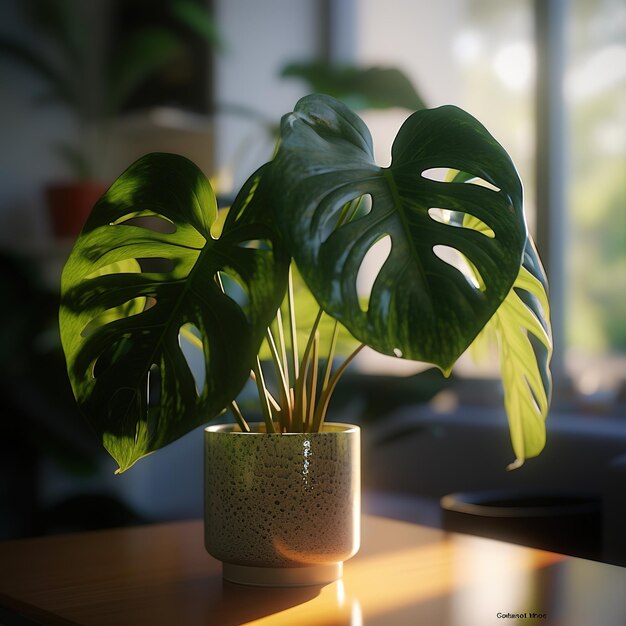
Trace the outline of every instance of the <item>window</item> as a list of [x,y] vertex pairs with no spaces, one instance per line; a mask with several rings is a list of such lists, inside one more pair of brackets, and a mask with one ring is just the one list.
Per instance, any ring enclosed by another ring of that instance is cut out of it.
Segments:
[[[604,394],[613,395],[626,378],[626,69],[626,6],[622,0],[441,0],[436,3],[417,3],[410,0],[353,0],[351,20],[343,23],[354,29],[352,55],[340,59],[362,64],[400,67],[412,80],[430,107],[454,102],[482,120],[515,160],[524,184],[529,229],[539,242],[541,256],[550,262],[556,345],[555,374],[560,382],[570,378],[579,392],[596,400]],[[375,140],[379,164],[388,164],[390,145],[407,111],[389,111],[364,114]],[[563,132],[542,133],[542,96],[552,97],[553,125]],[[560,162],[562,177],[540,171],[547,156]],[[474,376],[481,371],[462,362],[459,372]],[[543,79],[548,74],[550,82],[547,89]]]
[[565,102],[567,106],[568,166],[566,199],[569,225],[566,233],[565,260],[566,275],[565,320],[566,362],[578,388],[583,394],[603,394],[626,379],[626,4],[621,0],[573,0],[567,3],[566,28]]

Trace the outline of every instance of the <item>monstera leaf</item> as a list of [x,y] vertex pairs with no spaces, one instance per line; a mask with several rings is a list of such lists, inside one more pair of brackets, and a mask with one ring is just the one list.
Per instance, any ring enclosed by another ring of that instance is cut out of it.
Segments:
[[523,263],[515,283],[502,304],[472,345],[472,349],[486,351],[485,344],[497,342],[504,393],[505,407],[509,423],[511,439],[516,459],[508,468],[512,469],[521,466],[526,458],[537,456],[544,448],[546,437],[545,421],[550,402],[552,384],[549,366],[552,353],[552,341],[546,278],[533,242],[529,237],[524,253]]
[[[382,169],[373,161],[371,136],[361,119],[332,97],[315,95],[300,100],[293,113],[283,117],[281,146],[271,168],[277,222],[304,279],[323,309],[342,322],[356,338],[383,353],[434,363],[446,373],[499,307],[517,277],[526,240],[520,179],[507,153],[475,118],[453,106],[415,112],[402,126],[393,145],[391,166]],[[390,239],[391,249],[374,282],[366,305],[358,298],[357,277],[368,251],[382,238]],[[438,219],[441,210],[470,215],[486,226],[486,232]],[[481,279],[481,287],[445,257],[452,249],[469,259]],[[435,180],[438,169],[453,167],[481,184]],[[367,195],[372,199],[369,212],[350,215],[349,203]]]
[[[123,472],[141,457],[165,445],[227,408],[245,382],[266,329],[281,302],[286,286],[288,263],[273,232],[262,216],[268,214],[259,175],[250,179],[235,202],[234,213],[217,240],[210,233],[217,214],[215,198],[207,179],[190,161],[176,155],[149,154],[132,165],[118,179],[96,205],[67,262],[62,277],[61,335],[71,382],[78,404]],[[186,332],[202,342],[204,361],[204,376],[192,373],[181,347]],[[239,286],[239,298],[226,295],[221,286],[226,281]]]

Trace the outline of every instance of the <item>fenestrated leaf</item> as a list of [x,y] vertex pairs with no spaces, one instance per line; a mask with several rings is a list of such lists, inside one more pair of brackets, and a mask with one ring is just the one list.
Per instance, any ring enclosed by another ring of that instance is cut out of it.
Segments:
[[[95,207],[68,260],[62,276],[61,336],[73,391],[82,410],[123,472],[141,457],[169,443],[222,411],[234,398],[247,379],[266,327],[274,316],[285,292],[288,259],[282,254],[274,232],[254,216],[267,213],[257,176],[247,183],[235,203],[237,216],[226,225],[219,239],[212,239],[210,230],[217,213],[215,197],[206,178],[190,161],[176,155],[153,154],[143,157],[122,174]],[[191,329],[202,339],[206,377],[198,386],[180,347],[181,329]],[[239,283],[247,301],[239,303],[223,293],[218,284],[218,271]],[[264,242],[260,249],[247,246],[251,240]],[[147,228],[146,217],[160,229]]]
[[[415,112],[401,127],[392,149],[392,164],[386,169],[374,164],[370,134],[361,119],[332,97],[313,95],[300,100],[293,113],[283,117],[281,146],[272,166],[272,186],[277,220],[305,281],[324,310],[340,320],[356,338],[383,353],[436,364],[447,372],[502,303],[518,273],[526,237],[520,179],[507,153],[475,118],[453,106]],[[356,288],[358,272],[369,249],[386,235],[391,238],[391,250],[373,285],[367,310],[363,310]],[[429,215],[429,209],[443,209],[476,216],[496,234],[492,237],[471,229],[441,223]],[[436,255],[436,245],[459,250],[477,268],[485,289],[478,289],[465,275]],[[428,170],[451,167],[487,182],[489,186],[431,180]],[[371,211],[338,225],[345,203],[365,195],[372,196]]]
[[501,374],[504,388],[504,397],[513,448],[516,456],[516,461],[510,465],[510,469],[521,466],[526,458],[537,456],[543,449],[546,438],[545,423],[551,398],[551,377],[549,368],[552,351],[552,341],[547,293],[547,282],[538,256],[530,237],[524,251],[523,263],[516,281],[502,304],[470,347],[496,340],[499,349]]

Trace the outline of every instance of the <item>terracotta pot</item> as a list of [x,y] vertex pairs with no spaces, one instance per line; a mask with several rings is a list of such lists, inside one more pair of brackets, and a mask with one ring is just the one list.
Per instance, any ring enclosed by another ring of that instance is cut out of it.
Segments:
[[266,586],[296,586],[325,584],[342,577],[343,563],[358,551],[360,540],[360,428],[350,425],[327,423],[321,433],[266,434],[262,424],[251,425],[252,433],[242,433],[236,425],[211,426],[205,429],[205,547],[210,554],[223,562],[223,577],[233,582]]
[[91,210],[96,202],[108,187],[105,183],[98,181],[81,181],[79,182],[52,184],[48,185],[45,191],[46,199],[50,213],[53,233],[57,237],[76,237],[80,232]]

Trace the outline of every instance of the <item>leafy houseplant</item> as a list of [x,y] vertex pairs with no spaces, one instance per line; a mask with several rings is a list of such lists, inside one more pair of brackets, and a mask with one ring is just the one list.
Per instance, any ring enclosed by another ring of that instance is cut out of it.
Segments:
[[[394,141],[391,166],[382,169],[373,162],[371,137],[361,118],[329,95],[306,96],[282,121],[280,142],[274,158],[252,175],[239,192],[218,235],[216,202],[208,181],[189,160],[170,154],[148,154],[123,173],[95,206],[67,262],[62,279],[61,333],[70,380],[78,403],[121,470],[230,408],[242,433],[251,430],[235,399],[250,376],[256,383],[264,422],[256,428],[282,438],[294,432],[306,437],[325,433],[325,417],[333,391],[348,364],[365,344],[384,354],[433,363],[447,375],[458,358],[472,343],[495,335],[500,347],[506,406],[517,465],[540,452],[545,442],[544,422],[550,397],[549,363],[551,344],[545,278],[535,249],[525,229],[520,178],[506,152],[474,117],[453,106],[419,110],[407,119]],[[292,275],[294,264],[319,306],[305,345],[298,342]],[[357,277],[369,249],[386,237],[392,245],[368,295],[357,293]],[[337,337],[347,330],[359,344],[335,371],[333,367]],[[201,368],[189,368],[189,345],[202,354]],[[146,216],[164,221],[164,233],[147,227]],[[273,379],[261,365],[260,352],[269,354]],[[233,448],[232,458],[243,464],[244,453]],[[323,340],[319,329],[329,327],[330,336]]]
[[390,67],[339,65],[319,60],[310,62],[292,62],[283,67],[281,76],[287,78],[298,78],[304,81],[311,91],[328,94],[342,101],[354,110],[373,109],[385,109],[393,107],[401,107],[414,111],[425,108],[425,103],[407,76],[398,68]]
[[[182,43],[176,35],[166,28],[155,25],[135,29],[113,47],[101,40],[102,22],[95,25],[90,17],[95,7],[69,0],[33,0],[20,3],[20,14],[29,33],[25,38],[10,34],[0,36],[0,58],[10,61],[41,81],[42,91],[35,102],[40,105],[60,107],[70,113],[78,139],[58,141],[53,148],[68,170],[71,182],[56,182],[48,186],[46,194],[52,213],[53,226],[58,235],[77,235],[91,207],[106,189],[99,166],[103,161],[109,142],[112,122],[129,100],[150,76],[170,62],[181,52]],[[169,0],[174,18],[183,19],[190,4],[187,0]]]

